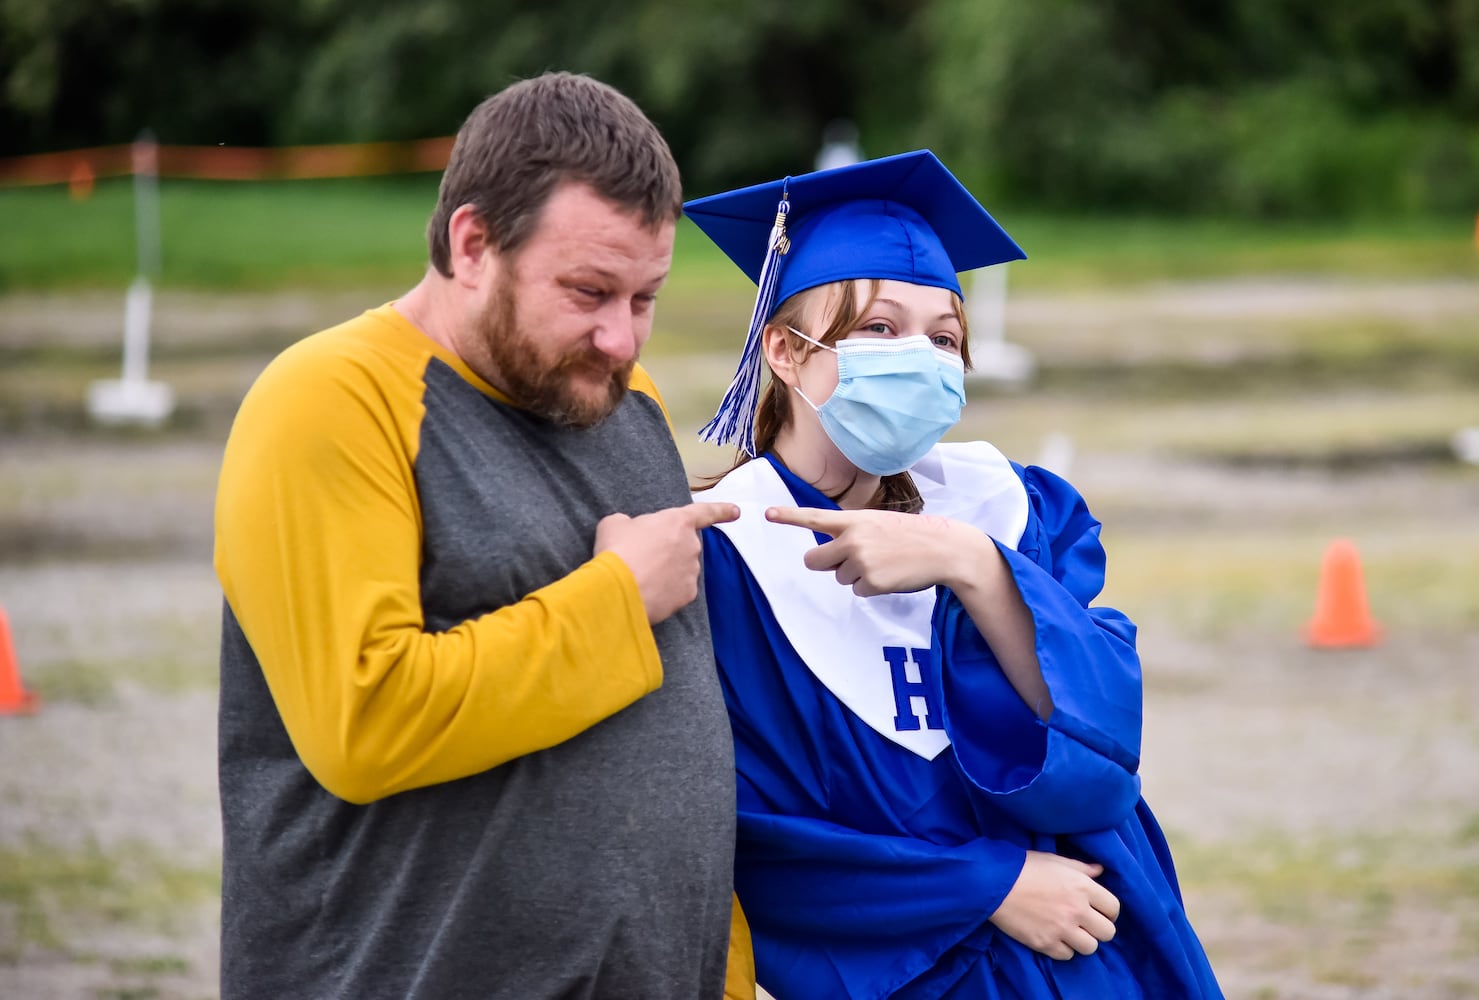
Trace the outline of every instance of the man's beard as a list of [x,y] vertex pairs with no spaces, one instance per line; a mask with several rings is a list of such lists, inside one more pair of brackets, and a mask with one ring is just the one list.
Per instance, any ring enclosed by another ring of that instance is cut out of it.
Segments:
[[[635,361],[615,366],[603,354],[586,345],[577,345],[551,358],[536,333],[522,329],[518,323],[517,297],[511,280],[500,280],[482,317],[481,340],[498,381],[496,385],[527,410],[564,428],[585,429],[598,424],[616,409],[625,393]],[[586,385],[593,377],[605,379],[604,391]],[[587,376],[581,383],[574,380],[580,375]]]

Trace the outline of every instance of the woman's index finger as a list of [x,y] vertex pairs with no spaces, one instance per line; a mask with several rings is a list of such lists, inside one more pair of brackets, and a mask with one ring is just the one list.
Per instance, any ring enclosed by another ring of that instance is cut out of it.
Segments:
[[789,524],[834,536],[846,526],[846,512],[834,510],[788,506],[768,507],[764,516],[773,523]]

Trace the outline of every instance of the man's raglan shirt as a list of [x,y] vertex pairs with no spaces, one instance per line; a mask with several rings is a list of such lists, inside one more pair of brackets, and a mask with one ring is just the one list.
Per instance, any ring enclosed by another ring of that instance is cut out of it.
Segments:
[[632,573],[613,552],[592,557],[596,522],[615,511],[635,516],[691,501],[668,421],[650,381],[639,368],[615,413],[589,430],[562,429],[514,405],[387,305],[293,345],[270,364],[244,399],[225,451],[217,500],[216,568],[225,596],[221,665],[220,770],[223,829],[222,997],[415,998],[719,997],[723,991],[731,902],[734,790],[733,756],[701,599],[651,627]]

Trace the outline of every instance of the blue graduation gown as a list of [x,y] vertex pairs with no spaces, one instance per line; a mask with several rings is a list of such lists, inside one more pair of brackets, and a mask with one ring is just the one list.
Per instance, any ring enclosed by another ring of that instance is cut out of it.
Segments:
[[[1139,791],[1141,684],[1133,623],[1114,609],[1087,607],[1102,587],[1104,563],[1098,525],[1073,487],[1049,472],[1010,463],[1028,502],[1026,526],[1014,549],[997,541],[1035,622],[1037,654],[1056,708],[1045,724],[1021,701],[956,597],[943,587],[935,594],[930,655],[920,674],[929,726],[943,727],[950,744],[931,759],[903,748],[860,720],[802,662],[778,622],[767,595],[731,540],[718,527],[704,530],[705,585],[718,663],[735,739],[738,780],[737,894],[751,924],[759,983],[781,1000],[829,998],[1018,998],[1198,1000],[1223,996],[1186,916],[1167,843]],[[1060,962],[1031,951],[988,923],[1022,869],[1028,848],[1104,864],[1101,881],[1122,902],[1115,937],[1091,955]],[[836,509],[836,505],[767,456],[800,506]]]

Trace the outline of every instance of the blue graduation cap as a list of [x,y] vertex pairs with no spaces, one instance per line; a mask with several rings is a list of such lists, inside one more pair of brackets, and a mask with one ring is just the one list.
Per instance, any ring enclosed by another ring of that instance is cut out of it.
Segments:
[[946,288],[961,294],[957,273],[1026,257],[1025,253],[930,150],[919,150],[743,188],[690,201],[683,211],[759,288],[740,365],[715,417],[699,432],[702,440],[720,445],[738,438],[745,453],[754,456],[753,428],[761,371],[760,332],[777,305],[798,292],[835,281],[858,278],[891,279]]

